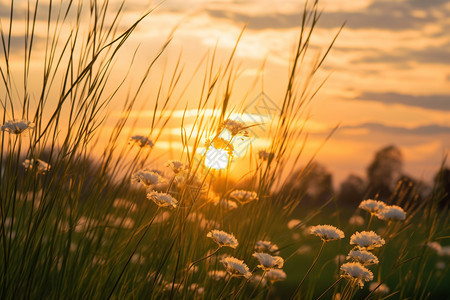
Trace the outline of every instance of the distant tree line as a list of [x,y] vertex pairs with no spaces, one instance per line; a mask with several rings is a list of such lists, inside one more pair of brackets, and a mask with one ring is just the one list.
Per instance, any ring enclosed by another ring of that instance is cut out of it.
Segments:
[[324,166],[316,162],[311,163],[310,165],[297,171],[290,175],[280,192],[287,197],[298,197],[303,205],[320,205],[333,198],[341,205],[356,205],[362,200],[371,198],[374,199],[386,200],[391,197],[397,188],[402,187],[404,191],[406,187],[421,198],[432,192],[441,194],[440,206],[445,206],[450,205],[450,169],[444,166],[438,171],[434,178],[434,187],[431,187],[425,183],[417,180],[403,173],[403,160],[401,151],[395,146],[389,145],[376,152],[372,161],[366,170],[366,178],[351,173],[340,185],[338,190],[333,189],[332,175]]

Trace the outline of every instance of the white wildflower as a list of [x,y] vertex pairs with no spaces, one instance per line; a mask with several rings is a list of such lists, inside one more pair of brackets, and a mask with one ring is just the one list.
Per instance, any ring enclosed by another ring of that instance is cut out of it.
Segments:
[[366,200],[364,200],[360,203],[359,208],[360,208],[367,211],[371,213],[375,213],[383,209],[386,205],[384,202],[370,199]]
[[358,283],[361,288],[364,286],[364,281],[369,281],[373,280],[373,273],[365,267],[359,263],[357,262],[349,262],[351,263],[346,263],[341,266],[340,268],[344,273],[341,275],[342,277],[354,280]]
[[[378,289],[377,287],[379,284],[379,282],[372,282],[369,287],[370,292],[371,291],[375,290],[375,294],[388,294],[390,290],[388,286],[385,284],[384,283],[379,286]],[[375,288],[377,288],[376,291]]]
[[132,175],[131,181],[135,183],[140,183],[146,187],[148,188],[152,187],[157,186],[165,182],[165,178],[163,177],[157,172],[153,170],[144,169],[137,172]]
[[316,225],[318,226],[314,226],[310,227],[310,233],[319,237],[324,241],[326,242],[334,240],[336,240],[344,238],[344,234],[343,231],[333,226],[329,225]]
[[378,258],[373,254],[372,253],[365,250],[351,250],[348,255],[346,259],[351,259],[360,263],[365,266],[374,264],[378,264],[379,262]]
[[368,250],[374,249],[374,248],[383,246],[385,244],[385,240],[383,239],[377,234],[373,231],[364,231],[360,232],[357,232],[353,234],[350,238],[350,244],[354,244],[360,247],[361,248],[365,248]]
[[235,238],[233,234],[230,234],[220,230],[211,230],[207,235],[207,237],[211,238],[221,247],[223,246],[227,246],[232,248],[236,248],[238,246],[238,242],[236,238]]
[[237,208],[238,208],[238,204],[234,201],[223,199],[221,199],[214,202],[215,207],[216,206],[218,206],[224,209],[229,210],[233,210]]
[[131,137],[129,143],[134,143],[138,145],[138,146],[142,148],[147,146],[151,148],[155,145],[154,144],[148,137],[140,135],[136,135]]
[[243,204],[256,200],[258,200],[257,193],[253,191],[241,190],[235,190],[230,193],[230,197],[234,199]]
[[222,128],[224,128],[230,131],[231,135],[234,136],[238,134],[241,134],[246,135],[247,133],[245,130],[246,127],[245,126],[242,122],[233,120],[231,119],[226,119],[222,124]]
[[223,264],[227,271],[231,276],[238,277],[243,276],[248,279],[252,275],[248,267],[244,262],[243,260],[240,260],[234,257],[229,256],[221,260],[222,264]]
[[286,274],[283,270],[279,269],[270,269],[270,270],[266,272],[265,278],[271,282],[273,283],[273,282],[285,280],[287,278]]
[[257,285],[259,284],[261,286],[265,286],[267,282],[266,277],[262,277],[261,275],[255,275],[250,278],[251,283]]
[[398,206],[394,205],[390,206],[387,206],[382,209],[376,213],[376,215],[379,219],[386,220],[404,220],[406,216],[406,214],[402,208]]
[[355,226],[362,226],[364,223],[364,218],[358,215],[353,215],[349,220],[349,224]]
[[185,164],[178,160],[168,160],[170,161],[166,162],[166,166],[170,168],[175,174],[178,174],[186,169],[186,168]]
[[269,241],[265,241],[261,240],[257,242],[255,246],[255,250],[259,252],[267,252],[275,254],[279,254],[279,247],[275,244],[274,244]]
[[290,229],[298,228],[302,224],[301,220],[297,219],[292,219],[288,222],[287,227]]
[[10,120],[5,123],[5,124],[1,126],[1,131],[5,131],[14,134],[19,135],[25,132],[25,131],[33,129],[35,126],[34,124],[26,120]]
[[440,251],[439,255],[444,256],[450,256],[450,246],[443,246],[442,248],[441,246],[441,251]]
[[211,278],[217,281],[223,280],[228,274],[226,271],[220,270],[214,270],[212,271],[208,271],[207,275]]
[[443,261],[438,261],[436,264],[436,269],[440,270],[444,270],[447,266],[447,264]]
[[260,252],[254,252],[252,256],[258,259],[259,263],[258,267],[264,270],[266,270],[276,268],[282,268],[284,263],[284,259],[282,257],[278,256],[273,256],[269,254]]
[[159,193],[155,191],[151,191],[147,194],[147,198],[152,201],[160,207],[177,207],[178,203],[178,201],[170,195],[166,193]]
[[47,163],[39,159],[36,160],[32,159],[27,159],[23,162],[23,166],[24,166],[26,170],[31,170],[36,169],[38,174],[39,173],[43,174],[46,172],[50,170],[51,166]]
[[432,241],[434,242],[429,242],[428,241],[427,246],[437,252],[437,254],[440,254],[442,251],[442,247],[438,242]]

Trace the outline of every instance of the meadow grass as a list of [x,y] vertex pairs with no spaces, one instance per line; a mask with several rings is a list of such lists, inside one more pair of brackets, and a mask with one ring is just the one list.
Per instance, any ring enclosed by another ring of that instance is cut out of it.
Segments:
[[[9,22],[1,27],[2,51],[1,73],[2,77],[1,186],[1,249],[0,254],[1,298],[102,299],[248,299],[318,299],[386,299],[440,299],[448,293],[444,283],[448,280],[448,248],[439,248],[434,242],[445,244],[449,234],[447,210],[439,208],[439,201],[445,195],[437,187],[424,199],[413,188],[400,182],[387,204],[400,206],[407,212],[404,220],[384,221],[355,207],[341,207],[333,197],[326,203],[313,207],[302,207],[301,196],[284,189],[283,174],[293,171],[299,161],[303,161],[302,149],[294,146],[306,142],[300,117],[323,84],[313,85],[315,75],[332,47],[337,35],[331,40],[328,48],[311,63],[306,63],[314,29],[320,17],[318,2],[306,3],[300,26],[298,43],[294,53],[281,109],[271,125],[271,145],[250,171],[252,180],[245,182],[245,188],[228,177],[228,169],[221,171],[205,166],[206,154],[199,149],[213,147],[228,152],[227,165],[233,158],[233,138],[244,138],[250,126],[228,119],[236,108],[229,105],[238,71],[234,61],[235,47],[226,62],[218,67],[214,52],[207,55],[195,73],[204,71],[193,129],[189,131],[181,124],[182,154],[165,169],[154,169],[151,158],[161,135],[184,91],[179,82],[183,68],[178,60],[173,69],[164,75],[155,94],[155,105],[147,136],[131,136],[124,131],[125,125],[137,126],[129,118],[140,94],[148,83],[150,73],[170,42],[170,36],[149,64],[134,90],[130,88],[126,99],[116,99],[119,92],[126,87],[128,73],[113,87],[109,81],[114,66],[130,36],[143,19],[151,17],[151,9],[126,27],[120,22],[123,6],[112,9],[109,2],[69,2],[42,7],[39,3],[29,4],[26,16],[16,17],[12,0]],[[374,276],[360,290],[357,277],[346,276],[340,268],[347,260],[346,256],[354,246],[374,252],[380,262],[376,265],[366,266]],[[107,145],[99,142],[106,130],[102,128],[108,106],[112,101],[123,101],[123,113],[109,134]],[[386,244],[376,249],[348,244],[351,234],[374,229]],[[14,61],[13,31],[19,19],[25,22],[26,34],[23,42],[21,70]],[[47,17],[44,56],[35,55],[36,26],[42,19],[41,12]],[[343,231],[346,236],[329,238],[330,233],[311,235],[310,225],[332,224]],[[391,290],[384,294],[367,290],[372,282],[385,283]],[[36,61],[42,66],[41,75],[30,74],[30,68]],[[356,212],[361,215],[362,224],[349,224],[348,220]],[[310,158],[297,180],[302,180],[312,163]],[[208,108],[220,112],[206,118]],[[232,138],[226,139],[221,133],[228,129]],[[98,148],[102,149],[100,157],[91,154]],[[293,217],[303,220],[293,225]]]

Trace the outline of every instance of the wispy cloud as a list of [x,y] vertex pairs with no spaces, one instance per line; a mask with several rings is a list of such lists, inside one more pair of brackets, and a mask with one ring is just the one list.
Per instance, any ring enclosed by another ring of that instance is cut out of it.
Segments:
[[351,100],[366,101],[373,101],[389,105],[395,104],[399,104],[407,106],[418,107],[426,109],[442,111],[450,111],[450,94],[442,94],[420,95],[403,94],[394,92],[371,92],[365,91]]

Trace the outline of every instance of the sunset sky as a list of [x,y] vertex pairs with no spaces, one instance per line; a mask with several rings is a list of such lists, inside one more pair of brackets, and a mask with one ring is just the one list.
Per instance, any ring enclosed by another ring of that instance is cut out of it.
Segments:
[[[346,24],[330,53],[315,84],[326,76],[331,75],[307,110],[311,118],[307,127],[310,133],[307,150],[313,153],[332,129],[340,123],[340,128],[318,153],[317,158],[334,176],[334,184],[339,183],[351,173],[363,175],[375,152],[386,145],[394,144],[400,148],[404,156],[405,173],[419,179],[429,180],[437,170],[450,147],[450,17],[450,1],[393,0],[321,0],[320,5],[323,12],[314,34],[311,55],[324,52],[342,24]],[[230,54],[243,27],[247,24],[236,51],[235,64],[240,64],[241,74],[237,81],[236,92],[232,95],[231,106],[244,107],[264,90],[265,95],[276,103],[280,103],[285,89],[289,65],[298,35],[304,1],[273,1],[267,0],[241,1],[168,0],[159,4],[155,2],[144,4],[137,0],[128,0],[122,22],[126,23],[139,16],[150,7],[158,6],[138,28],[129,43],[130,48],[139,46],[137,60],[147,62],[151,60],[175,27],[173,41],[156,67],[162,72],[163,67],[172,68],[181,52],[181,61],[184,67],[180,85],[186,84],[203,57],[217,45],[217,61],[222,64]],[[155,148],[166,151],[179,137],[181,119],[174,116]],[[196,108],[198,89],[189,87],[175,109]],[[155,102],[143,100],[136,107],[145,109],[138,115],[142,118],[148,118]],[[9,3],[5,0],[0,3],[0,14],[3,25],[8,17]],[[146,133],[145,122],[138,122],[134,133]],[[117,68],[125,70],[129,65],[129,60],[117,61]],[[112,117],[118,116],[119,102],[112,106]],[[201,83],[197,77],[189,86]],[[255,87],[251,84],[262,74]],[[20,39],[20,29],[14,34]],[[255,141],[255,147],[265,145]],[[17,11],[25,7],[18,5]],[[264,73],[260,72],[264,62]]]

